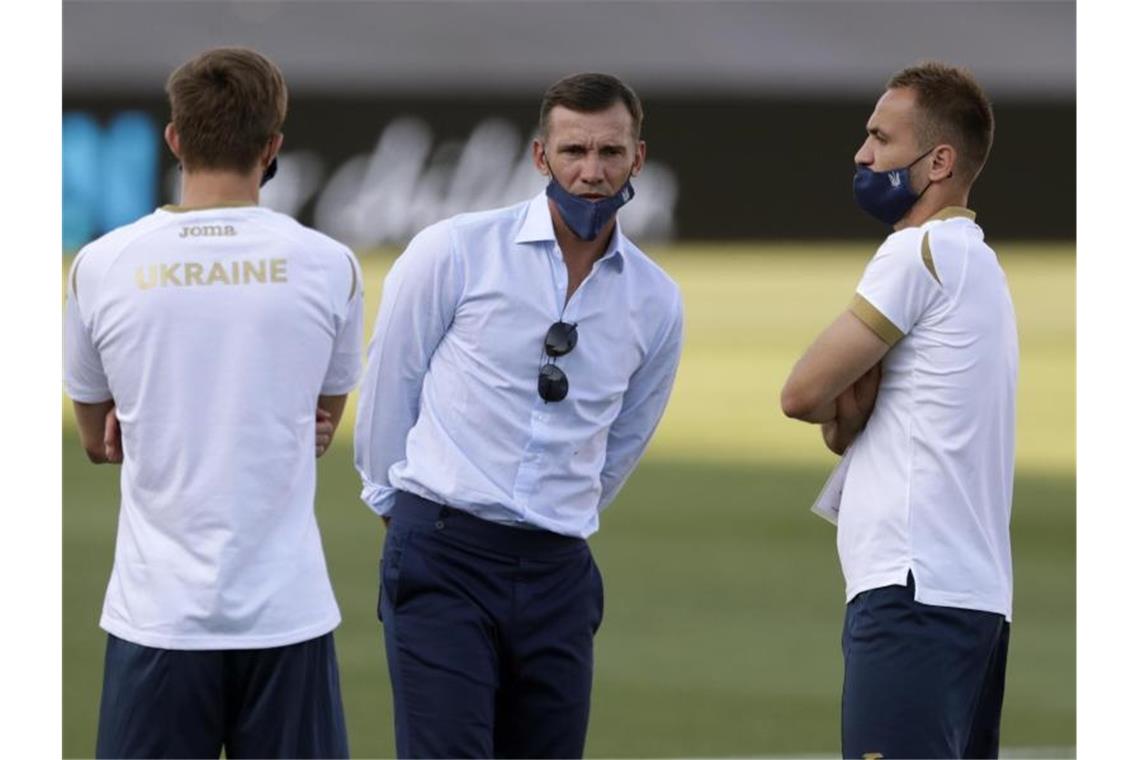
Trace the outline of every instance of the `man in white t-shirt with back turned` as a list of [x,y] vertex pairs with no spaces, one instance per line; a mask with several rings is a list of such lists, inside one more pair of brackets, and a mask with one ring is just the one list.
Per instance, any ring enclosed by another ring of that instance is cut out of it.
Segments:
[[867,124],[867,138],[856,154],[855,199],[865,211],[894,229],[868,264],[851,305],[816,340],[792,370],[782,393],[782,408],[790,416],[822,425],[826,446],[849,459],[839,508],[838,544],[848,603],[843,638],[845,669],[842,712],[843,757],[997,757],[1012,604],[1012,574],[1009,527],[1012,498],[1015,394],[1018,371],[1018,341],[1013,307],[1003,271],[967,204],[967,196],[987,157],[993,139],[993,115],[987,98],[970,73],[939,63],[923,63],[892,76]]
[[348,751],[332,632],[341,620],[327,573],[314,508],[316,470],[313,446],[318,418],[334,428],[360,372],[363,296],[359,268],[349,249],[285,216],[258,206],[259,186],[273,174],[286,108],[286,86],[276,66],[250,49],[224,48],[204,52],[174,71],[167,85],[173,115],[165,139],[182,166],[182,205],[164,207],[87,245],[77,256],[68,279],[65,385],[75,405],[81,440],[94,462],[119,459],[103,446],[104,421],[113,410],[121,424],[122,494],[115,560],[100,623],[108,637],[97,747],[98,757],[236,757],[347,757]]

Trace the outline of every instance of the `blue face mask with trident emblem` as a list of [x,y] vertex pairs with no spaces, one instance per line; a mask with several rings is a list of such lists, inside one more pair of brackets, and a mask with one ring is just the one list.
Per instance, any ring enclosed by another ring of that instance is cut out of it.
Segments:
[[564,222],[577,237],[583,240],[591,241],[597,238],[601,231],[616,214],[619,209],[634,197],[634,190],[629,180],[612,196],[596,201],[581,198],[567,191],[552,175],[545,194],[553,200]]
[[919,193],[914,193],[910,185],[909,169],[933,150],[932,148],[904,167],[880,172],[876,172],[865,166],[857,166],[853,181],[853,191],[856,202],[868,214],[887,225],[894,225],[908,212],[929,187],[930,183]]

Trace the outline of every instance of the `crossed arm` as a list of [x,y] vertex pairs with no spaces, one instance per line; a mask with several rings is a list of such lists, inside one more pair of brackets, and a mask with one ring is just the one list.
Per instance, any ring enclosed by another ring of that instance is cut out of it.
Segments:
[[845,311],[817,337],[793,368],[781,392],[781,407],[786,416],[821,425],[825,444],[835,453],[842,454],[865,424],[873,409],[880,378],[880,362],[889,348],[888,344],[851,312]]
[[[121,464],[123,459],[121,431],[115,409],[115,403],[112,399],[103,402],[93,403],[73,402],[81,444],[92,462],[98,464]],[[315,453],[318,458],[323,455],[330,445],[346,404],[347,394],[332,396],[319,396],[316,412],[315,441]]]

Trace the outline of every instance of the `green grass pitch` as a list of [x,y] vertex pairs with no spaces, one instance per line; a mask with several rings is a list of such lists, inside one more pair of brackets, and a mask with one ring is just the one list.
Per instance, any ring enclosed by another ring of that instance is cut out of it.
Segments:
[[[843,591],[831,526],[807,511],[832,461],[812,427],[784,419],[778,410],[778,390],[798,354],[848,301],[873,244],[741,244],[650,248],[650,253],[680,282],[686,301],[686,345],[673,399],[648,454],[590,541],[606,581],[606,614],[596,642],[595,686],[587,755],[596,757],[832,754],[838,751]],[[1022,351],[1014,515],[1015,604],[1003,729],[1004,747],[1075,747],[1075,258],[1072,244],[998,244],[1018,315]],[[394,751],[388,682],[375,608],[381,524],[358,500],[359,480],[351,467],[351,406],[335,446],[319,463],[318,515],[343,622],[336,635],[353,756],[391,756]],[[112,560],[118,500],[118,470],[87,464],[66,411],[63,438],[63,753],[67,757],[93,754],[105,636],[98,628],[98,616]],[[364,255],[369,332],[392,251]]]

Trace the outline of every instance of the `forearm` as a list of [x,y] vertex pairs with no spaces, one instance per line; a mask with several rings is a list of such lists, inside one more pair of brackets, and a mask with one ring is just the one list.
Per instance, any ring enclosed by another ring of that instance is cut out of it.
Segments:
[[611,440],[607,447],[607,454],[600,478],[601,492],[599,500],[599,511],[603,510],[612,503],[641,458],[647,445],[648,441],[638,447],[631,449],[618,446],[616,451],[609,450],[614,440],[611,435]]
[[363,481],[362,499],[376,512],[383,514],[390,509],[394,500],[394,491],[388,479],[389,468],[406,457],[407,438],[418,417],[423,386],[433,355],[447,334],[461,300],[463,289],[459,263],[452,244],[448,225],[436,224],[419,233],[397,260],[386,279],[374,333],[369,345],[365,373],[361,384],[354,435],[354,464]]
[[102,402],[88,403],[73,401],[77,427],[81,444],[91,462],[97,464],[109,463],[113,460],[108,455],[106,437],[108,433],[107,426],[107,419],[110,412],[114,409],[115,404],[113,399]]
[[332,432],[335,433],[343,414],[347,400],[347,394],[339,394],[341,395],[329,396],[323,395],[319,396],[317,406],[328,414],[328,420],[332,426]]
[[875,366],[884,355],[888,347],[886,343],[849,312],[844,312],[816,339],[793,368],[781,392],[780,404],[786,416],[818,424],[833,418],[836,414],[834,405],[837,397]]
[[814,424],[825,424],[836,420],[837,408],[836,400],[832,399],[809,411],[805,414],[796,418],[802,421]]
[[607,438],[606,456],[600,478],[602,491],[599,504],[599,511],[611,503],[642,457],[663,416],[673,389],[679,367],[683,340],[683,313],[678,294],[671,321],[660,343],[630,379],[622,403],[622,408],[610,428]]
[[429,357],[425,352],[422,361],[409,362],[417,353],[409,344],[392,345],[381,339],[371,345],[366,370],[360,389],[354,433],[354,463],[363,483],[362,498],[370,508],[383,515],[390,508],[395,494],[388,477],[389,468],[406,457],[407,438],[417,418],[423,382]]
[[390,508],[394,492],[388,478],[389,468],[405,457],[407,436],[415,422],[415,412],[418,407],[419,390],[393,383],[387,384],[377,381],[374,375],[366,374],[359,401],[354,436],[354,464],[361,478],[363,487],[361,497],[371,509],[383,515]]

